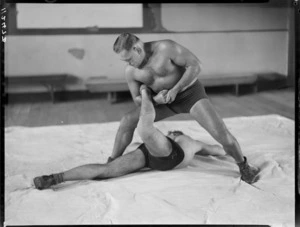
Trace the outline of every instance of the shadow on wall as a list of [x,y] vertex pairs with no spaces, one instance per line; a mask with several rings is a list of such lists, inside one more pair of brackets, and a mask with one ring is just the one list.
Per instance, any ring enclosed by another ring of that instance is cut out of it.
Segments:
[[69,53],[74,57],[79,60],[82,60],[84,58],[85,54],[85,50],[81,48],[71,48],[68,50],[68,54]]

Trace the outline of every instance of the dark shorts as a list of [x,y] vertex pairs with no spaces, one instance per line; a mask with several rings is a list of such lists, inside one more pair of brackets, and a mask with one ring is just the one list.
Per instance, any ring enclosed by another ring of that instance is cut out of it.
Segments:
[[189,113],[194,104],[198,101],[205,98],[209,98],[208,97],[203,86],[198,79],[191,86],[182,92],[178,93],[175,100],[170,104],[166,104],[167,107],[176,113]]
[[164,171],[172,169],[178,165],[180,163],[181,163],[184,158],[184,152],[180,146],[173,140],[167,137],[171,143],[172,145],[172,151],[170,155],[165,157],[156,157],[152,155],[151,154],[146,147],[144,143],[142,144],[138,147],[143,153],[145,157],[146,163],[145,167],[148,167],[155,170],[159,170]]

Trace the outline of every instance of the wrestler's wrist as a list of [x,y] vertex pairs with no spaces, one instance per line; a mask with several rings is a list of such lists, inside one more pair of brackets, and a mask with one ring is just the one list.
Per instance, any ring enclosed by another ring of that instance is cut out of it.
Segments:
[[180,90],[181,89],[177,87],[173,87],[173,88],[169,90],[173,92],[176,94],[178,94]]

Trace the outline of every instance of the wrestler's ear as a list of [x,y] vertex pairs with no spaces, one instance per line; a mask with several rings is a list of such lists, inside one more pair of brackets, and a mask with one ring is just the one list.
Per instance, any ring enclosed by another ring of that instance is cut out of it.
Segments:
[[136,44],[136,45],[133,46],[133,50],[139,54],[143,53],[142,52],[142,50],[140,46]]
[[139,55],[140,54],[142,53],[142,49],[139,47],[137,47],[137,51]]
[[139,55],[140,53],[141,55],[142,51],[141,47],[137,46],[136,45],[135,50]]

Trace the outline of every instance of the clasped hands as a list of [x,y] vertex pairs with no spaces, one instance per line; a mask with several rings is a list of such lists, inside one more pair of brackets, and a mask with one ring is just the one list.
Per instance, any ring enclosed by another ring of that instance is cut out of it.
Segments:
[[164,90],[160,91],[157,95],[153,97],[153,101],[154,100],[156,104],[168,104],[172,103],[175,99],[177,95],[177,92],[173,89],[169,89],[171,90]]
[[168,90],[165,89],[165,90],[160,91],[157,95],[153,96],[153,100],[157,105],[161,104],[165,104],[169,103],[168,104],[172,103],[175,99],[177,95],[177,92],[176,91],[172,89]]
[[[177,93],[174,89],[166,90],[166,89],[161,91],[154,96],[152,98],[154,102],[154,104],[158,105],[161,104],[168,104],[172,103],[175,99],[177,95]],[[141,103],[141,96],[137,96],[135,99],[139,106]],[[141,92],[142,88],[143,89],[141,85],[140,94]]]

